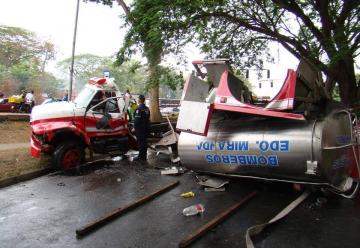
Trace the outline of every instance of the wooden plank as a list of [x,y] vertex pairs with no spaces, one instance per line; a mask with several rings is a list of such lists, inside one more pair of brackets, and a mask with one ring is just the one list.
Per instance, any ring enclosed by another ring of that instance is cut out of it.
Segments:
[[173,188],[179,184],[179,181],[176,181],[157,191],[145,196],[126,206],[122,208],[118,208],[114,210],[102,217],[85,226],[78,229],[76,231],[77,236],[83,236],[100,227],[107,223],[124,214],[153,199],[159,195]]
[[249,200],[256,195],[257,191],[254,191],[248,195],[244,198],[240,200],[240,201],[229,208],[222,212],[217,216],[201,227],[184,239],[179,243],[179,247],[186,247],[193,243],[196,240],[202,236],[214,227],[216,226],[227,218],[232,214],[245,203]]

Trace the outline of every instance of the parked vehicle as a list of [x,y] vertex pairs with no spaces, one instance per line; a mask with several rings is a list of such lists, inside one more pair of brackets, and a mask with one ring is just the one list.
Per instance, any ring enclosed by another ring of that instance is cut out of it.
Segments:
[[14,106],[14,104],[12,103],[10,103],[8,102],[8,98],[3,98],[0,103],[0,112],[13,112]]
[[48,98],[44,100],[41,104],[46,104],[55,102],[59,102],[64,101],[62,99],[54,98]]

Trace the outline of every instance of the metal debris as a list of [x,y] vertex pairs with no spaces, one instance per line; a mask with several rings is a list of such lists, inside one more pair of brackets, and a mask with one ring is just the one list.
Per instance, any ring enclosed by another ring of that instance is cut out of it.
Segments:
[[115,156],[117,157],[113,157],[112,160],[112,161],[117,162],[121,160],[123,158],[120,156]]
[[197,182],[198,184],[206,187],[215,188],[217,189],[223,187],[224,185],[229,183],[229,181],[227,180],[223,180],[219,178],[212,177],[206,176],[196,176]]
[[163,169],[165,170],[161,170],[161,174],[164,175],[173,175],[182,174],[184,173],[184,169],[182,167],[178,167],[172,166],[174,167],[170,167]]
[[309,208],[312,209],[320,209],[323,205],[327,203],[327,198],[323,197],[318,197],[315,202],[310,205]]
[[209,187],[205,187],[204,190],[206,192],[224,192],[225,191],[225,187],[215,188]]

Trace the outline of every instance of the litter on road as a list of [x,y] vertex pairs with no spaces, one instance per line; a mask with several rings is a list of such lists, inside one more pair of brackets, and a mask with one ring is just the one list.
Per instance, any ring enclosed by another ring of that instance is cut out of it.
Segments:
[[186,247],[193,243],[193,242],[199,238],[214,227],[223,221],[236,211],[239,208],[243,205],[249,200],[254,197],[257,193],[258,192],[254,191],[253,192],[249,194],[237,203],[233,205],[229,208],[222,212],[217,216],[191,234],[187,237],[180,241],[179,246],[180,247]]
[[190,192],[186,192],[181,194],[182,197],[186,198],[190,198],[195,196],[195,193],[191,191]]
[[193,205],[188,207],[182,210],[184,211],[182,212],[184,216],[191,216],[201,214],[205,211],[205,206],[204,208],[203,204],[195,204],[197,205]]
[[177,167],[173,166],[173,167],[166,168],[163,170],[161,170],[161,174],[164,175],[175,175],[184,173],[184,172],[183,168],[179,167]]
[[225,192],[225,187],[217,188],[205,187],[204,190],[206,192]]
[[212,188],[220,188],[224,186],[224,185],[229,183],[229,181],[228,180],[224,180],[219,178],[207,176],[196,176],[197,182],[199,185]]

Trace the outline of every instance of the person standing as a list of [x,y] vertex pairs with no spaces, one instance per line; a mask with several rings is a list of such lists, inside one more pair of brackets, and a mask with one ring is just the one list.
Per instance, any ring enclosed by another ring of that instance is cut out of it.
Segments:
[[31,113],[32,109],[35,105],[35,101],[34,92],[35,91],[31,90],[25,95],[25,101],[23,105],[22,106],[22,110],[28,113]]
[[64,93],[64,97],[63,95],[62,101],[68,101],[69,98],[68,93],[69,95],[67,88]]
[[124,95],[125,107],[124,111],[125,109],[125,111],[129,109],[128,108],[130,105],[130,101],[132,96],[131,95],[129,89],[127,89]]
[[35,101],[34,92],[35,91],[31,90],[25,95],[25,101],[26,103],[30,103],[31,104],[31,108],[35,105]]
[[0,93],[0,103],[4,102],[5,98],[3,93],[1,91]]
[[145,105],[145,96],[143,95],[139,95],[138,101],[139,105],[135,112],[134,117],[134,121],[135,135],[136,135],[139,152],[139,154],[136,160],[140,160],[144,161],[147,160],[147,139],[149,134],[150,128],[150,112],[149,108]]

